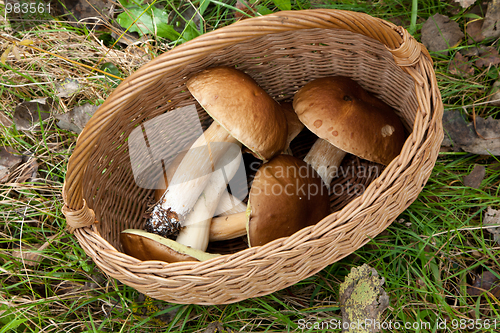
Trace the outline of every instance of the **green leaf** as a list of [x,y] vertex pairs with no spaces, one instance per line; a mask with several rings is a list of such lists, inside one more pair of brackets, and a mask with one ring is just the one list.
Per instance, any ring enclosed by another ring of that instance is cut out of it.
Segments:
[[272,0],[275,5],[281,10],[291,10],[291,1],[289,0]]
[[173,41],[179,39],[180,35],[174,28],[172,25],[167,24],[168,20],[168,13],[157,8],[153,9],[154,16],[154,20],[156,25],[157,31],[157,36],[163,37]]
[[200,16],[204,16],[203,15],[205,11],[208,7],[211,1],[209,0],[200,0],[200,4],[199,11]]
[[261,5],[257,5],[257,12],[262,15],[265,15],[273,13],[274,12],[266,7],[267,6]]
[[483,19],[484,18],[476,14],[472,13],[467,13],[462,16],[462,17],[477,20]]
[[[120,70],[112,63],[110,62],[106,62],[108,63],[105,63],[100,66],[100,69],[106,72],[119,77],[122,77]],[[109,77],[111,80],[115,82],[114,87],[115,87],[122,81],[116,78],[110,77]]]
[[179,38],[180,35],[174,30],[173,26],[167,24],[168,20],[168,13],[164,10],[155,7],[151,7],[146,10],[147,6],[141,7],[130,7],[127,12],[119,14],[116,21],[124,28],[129,28],[129,31],[136,32],[140,35],[149,34],[156,34],[156,36],[167,38],[171,40],[175,40]]
[[22,324],[27,321],[28,321],[28,318],[25,318],[21,319],[15,319],[11,321],[3,327],[0,331],[0,333],[9,332],[9,331],[11,332],[17,328]]
[[191,21],[186,26],[182,34],[182,42],[185,42],[195,38],[196,37],[200,35],[200,33],[197,29],[195,23]]

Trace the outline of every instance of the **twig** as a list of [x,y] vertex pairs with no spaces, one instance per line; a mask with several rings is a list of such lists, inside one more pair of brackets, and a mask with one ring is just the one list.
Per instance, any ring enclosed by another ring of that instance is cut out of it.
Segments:
[[[14,88],[27,86],[38,85],[48,84],[52,84],[54,82],[39,82],[37,83],[31,83],[15,85],[12,85],[1,83],[0,84],[2,86]],[[84,79],[94,79],[105,78],[105,76],[103,75],[98,75],[94,76],[83,78]]]
[[11,87],[11,88],[22,87],[35,85],[52,84],[52,82],[40,82],[38,83],[31,83],[16,85],[12,85],[1,83],[0,82],[0,86]]
[[500,101],[500,99],[497,99],[493,100],[484,102],[471,104],[458,107],[452,108],[448,108],[445,110],[450,110],[464,108],[464,109],[470,107],[478,106],[492,103]]
[[423,238],[429,238],[446,234],[450,232],[465,231],[476,230],[483,229],[496,228],[500,228],[500,224],[498,225],[490,225],[481,227],[477,227],[463,228],[446,231],[438,233],[428,236],[424,236],[422,235]]

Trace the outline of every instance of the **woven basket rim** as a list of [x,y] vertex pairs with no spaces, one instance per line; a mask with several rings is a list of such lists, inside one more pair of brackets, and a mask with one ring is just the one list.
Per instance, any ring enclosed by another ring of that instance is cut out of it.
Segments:
[[[395,62],[412,77],[417,88],[439,94],[435,77],[425,78],[417,69],[433,75],[432,60],[426,49],[419,43],[403,28],[386,21],[362,13],[338,10],[314,10],[286,11],[254,18],[246,19],[200,36],[173,49],[157,57],[143,66],[120,84],[91,119],[78,138],[77,144],[68,164],[67,178],[63,187],[64,212],[69,225],[76,227],[75,235],[95,262],[100,253],[126,261],[125,268],[137,272],[146,267],[158,265],[168,269],[170,276],[177,276],[193,272],[223,270],[238,261],[266,258],[271,258],[280,251],[294,249],[297,245],[314,237],[315,230],[323,228],[327,223],[329,231],[346,222],[337,220],[339,215],[353,215],[360,214],[384,191],[390,187],[389,181],[397,177],[402,171],[402,166],[408,162],[401,159],[402,155],[410,155],[416,140],[416,136],[421,134],[419,127],[425,120],[436,127],[437,142],[443,130],[439,126],[443,108],[440,96],[431,96],[432,118],[420,104],[412,132],[405,143],[402,151],[366,189],[364,194],[352,201],[341,210],[334,212],[315,225],[303,229],[291,236],[273,241],[263,246],[251,248],[202,262],[184,262],[167,264],[163,262],[143,262],[120,252],[101,236],[94,224],[96,214],[88,207],[80,192],[82,177],[86,165],[82,160],[92,148],[92,144],[100,134],[99,129],[105,130],[107,122],[111,121],[115,111],[129,97],[139,93],[151,85],[150,77],[157,75],[166,67],[165,63],[179,64],[180,59],[193,59],[203,54],[200,50],[221,48],[225,45],[266,34],[290,30],[318,28],[327,28],[343,29],[385,41],[386,48],[393,54]],[[347,22],[334,27],[332,23],[324,23],[340,17]],[[256,29],[257,33],[244,33],[249,28]],[[433,150],[431,158],[437,157],[437,153]],[[423,175],[423,184],[429,175]],[[146,80],[146,85],[139,82]],[[209,304],[205,301],[198,304]],[[435,143],[433,149],[438,150]],[[365,198],[371,197],[371,201]]]

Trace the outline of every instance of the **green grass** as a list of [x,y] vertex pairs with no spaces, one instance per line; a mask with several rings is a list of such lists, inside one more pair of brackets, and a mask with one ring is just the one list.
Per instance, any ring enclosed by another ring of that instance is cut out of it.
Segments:
[[[58,129],[51,117],[41,124],[40,128],[31,132],[17,130],[14,126],[0,129],[0,145],[13,148],[21,154],[35,158],[38,165],[37,176],[21,183],[15,181],[25,175],[19,167],[12,182],[0,185],[0,332],[201,332],[212,322],[221,322],[226,330],[279,332],[286,331],[339,331],[308,329],[304,323],[327,322],[341,318],[338,287],[352,268],[366,263],[375,268],[386,280],[384,287],[390,298],[390,307],[382,314],[385,321],[413,322],[420,321],[432,323],[432,328],[421,332],[436,332],[435,324],[441,320],[453,321],[474,318],[485,320],[500,318],[500,301],[490,295],[471,297],[466,292],[475,274],[487,270],[499,273],[500,246],[482,226],[482,217],[488,206],[499,209],[500,162],[496,157],[479,156],[461,152],[444,152],[440,154],[429,181],[417,199],[391,226],[361,249],[295,285],[269,295],[228,305],[203,306],[170,304],[146,298],[133,289],[103,275],[74,238],[65,231],[61,192],[68,159],[76,143],[76,134]],[[56,58],[52,55],[26,51],[29,60],[0,66],[0,108],[9,118],[20,101],[51,96],[59,113],[75,106],[106,99],[116,83],[103,75]],[[104,59],[91,30],[72,27],[63,22],[53,22],[11,32],[14,37],[43,40],[39,47],[88,65],[113,62],[124,78],[152,58],[183,41],[149,41],[148,52],[141,48],[136,55],[127,55],[120,43],[114,47],[119,56],[130,57],[128,62],[120,62],[111,56]],[[443,1],[398,1],[319,1],[299,0],[291,3],[293,9],[332,8],[359,11],[388,20],[393,20],[413,31],[416,38],[420,40],[420,28],[427,18],[437,12],[450,16],[464,27],[466,10],[450,13],[450,5]],[[455,52],[472,47],[465,40],[446,56],[432,54],[445,108],[472,111],[471,104],[486,100],[491,85],[498,77],[498,68],[476,69],[475,75],[466,79],[449,74],[448,65]],[[203,14],[202,32],[207,32],[234,22],[231,11],[235,2],[212,1]],[[63,100],[56,97],[53,84],[39,84],[69,77],[92,77],[83,81],[85,87],[75,97]],[[486,175],[479,190],[464,186],[463,177],[470,173],[475,163],[486,166]],[[24,252],[39,248],[50,237],[54,238],[41,253],[43,259],[35,266],[17,256],[20,245]],[[477,115],[498,117],[498,109],[485,104],[474,108]],[[169,1],[157,1],[170,9],[185,10],[190,4]],[[278,11],[275,3],[265,0],[259,3],[259,12]],[[8,44],[0,39],[0,53]],[[466,331],[449,326],[448,332]],[[402,333],[419,331],[414,329],[399,329]],[[109,47],[116,40],[106,36]],[[491,45],[491,39],[478,45]],[[192,1],[198,9],[201,1]],[[484,329],[471,332],[494,332]]]

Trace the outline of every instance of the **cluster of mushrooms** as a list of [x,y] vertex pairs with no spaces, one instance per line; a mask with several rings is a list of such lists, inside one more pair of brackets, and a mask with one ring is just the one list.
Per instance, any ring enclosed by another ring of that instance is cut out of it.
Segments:
[[[206,252],[208,243],[245,236],[250,247],[263,245],[277,238],[289,236],[301,229],[315,224],[330,214],[329,185],[347,152],[371,161],[387,165],[399,154],[405,140],[404,127],[392,108],[367,92],[350,78],[337,76],[317,79],[306,84],[294,96],[293,103],[278,103],[271,97],[247,74],[231,67],[215,67],[203,71],[187,80],[187,87],[196,100],[215,121],[192,145],[190,149],[176,157],[164,175],[168,182],[166,190],[156,190],[155,197],[157,201],[144,230],[128,229],[120,233],[124,252],[141,260],[161,260],[167,262],[190,261],[203,261],[220,255]],[[242,151],[248,151],[264,162],[253,179],[246,205],[227,192],[227,185],[240,166]],[[290,155],[289,144],[305,126],[319,137],[303,160]],[[282,188],[276,196],[275,187]],[[314,193],[303,191],[314,188]]]

